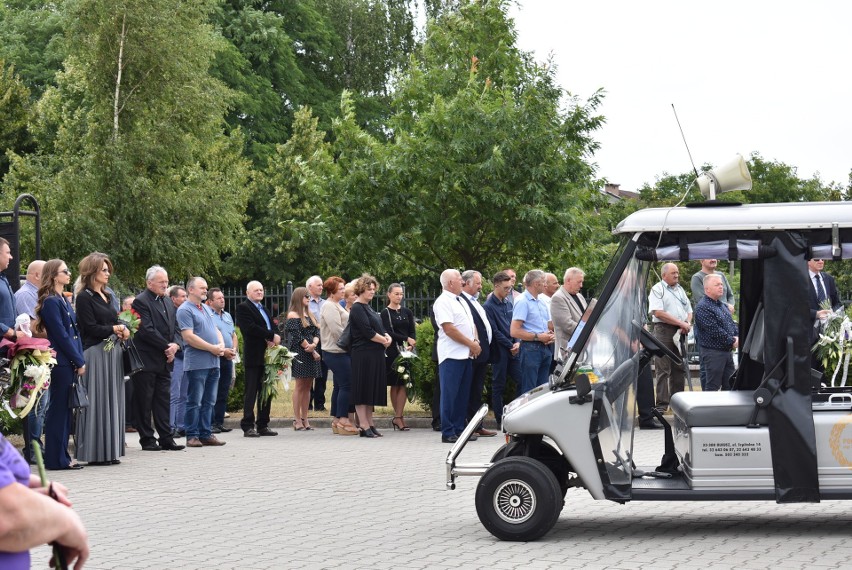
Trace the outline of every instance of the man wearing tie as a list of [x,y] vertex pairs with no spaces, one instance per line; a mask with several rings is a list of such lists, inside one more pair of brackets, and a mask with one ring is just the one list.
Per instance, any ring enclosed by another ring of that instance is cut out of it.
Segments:
[[[134,391],[133,404],[135,409],[136,425],[142,449],[147,451],[172,450],[178,451],[184,449],[184,445],[178,445],[174,442],[170,421],[171,372],[175,355],[180,348],[173,338],[177,330],[174,304],[170,300],[164,299],[169,283],[167,272],[163,267],[155,265],[146,271],[146,289],[133,300],[132,307],[140,316],[140,325],[134,341],[143,363],[143,370],[134,375]],[[159,441],[155,437],[150,421],[152,414]]]
[[[476,331],[476,337],[479,341],[482,350],[478,356],[474,359],[470,395],[467,411],[467,421],[469,422],[475,415],[482,403],[482,394],[488,363],[490,359],[490,346],[492,339],[492,329],[484,309],[477,300],[482,288],[482,280],[481,275],[478,271],[468,270],[462,273],[462,290],[461,297],[469,307],[474,323]],[[492,437],[496,435],[495,431],[487,430],[480,424],[475,433],[482,437]]]
[[[811,287],[809,297],[810,313],[813,325],[811,342],[816,342],[820,329],[820,320],[826,318],[834,310],[840,307],[841,303],[834,278],[829,274],[823,271],[824,267],[824,259],[812,259],[807,262]],[[823,372],[823,366],[814,353],[812,357],[812,368]],[[830,302],[831,310],[823,308],[826,301]]]
[[[261,303],[264,296],[264,287],[259,281],[252,281],[247,284],[246,292],[247,300],[239,304],[236,309],[236,323],[242,332],[243,340],[243,360],[245,371],[244,411],[241,426],[245,437],[276,436],[277,432],[271,430],[268,426],[270,419],[271,400],[262,401],[260,388],[264,375],[264,360],[266,348],[281,344],[280,336],[273,331],[271,318]],[[257,421],[255,422],[255,402],[257,406]]]

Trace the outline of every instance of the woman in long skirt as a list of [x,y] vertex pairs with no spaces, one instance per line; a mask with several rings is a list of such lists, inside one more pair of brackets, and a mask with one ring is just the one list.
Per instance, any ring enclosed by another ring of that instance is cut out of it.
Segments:
[[[119,457],[125,455],[124,442],[125,408],[122,350],[118,341],[129,337],[129,330],[119,320],[106,287],[113,269],[111,261],[105,254],[96,252],[85,257],[80,263],[80,287],[77,293],[76,307],[87,366],[86,373],[82,380],[88,391],[90,407],[81,409],[77,417],[76,440],[76,458],[91,465],[112,465],[120,463]],[[106,350],[106,345],[111,336],[114,344],[111,350]]]

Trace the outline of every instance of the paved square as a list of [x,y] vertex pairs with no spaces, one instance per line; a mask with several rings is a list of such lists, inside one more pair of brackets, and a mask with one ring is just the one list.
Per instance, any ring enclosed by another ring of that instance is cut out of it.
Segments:
[[[486,568],[493,570],[516,568],[849,568],[852,564],[852,516],[849,503],[834,501],[817,504],[781,505],[762,502],[633,502],[625,505],[593,501],[584,490],[571,490],[556,527],[538,543],[497,542],[479,523],[473,502],[477,477],[459,477],[456,491],[445,491],[443,463],[450,446],[440,442],[440,435],[425,428],[396,433],[380,426],[384,439],[334,436],[328,428],[302,433],[278,427],[279,437],[246,439],[239,430],[219,436],[227,446],[170,452],[142,452],[134,434],[128,434],[129,452],[118,467],[89,467],[79,472],[50,472],[56,479],[66,483],[89,531],[92,550],[88,568],[262,569],[333,568],[361,569]],[[662,433],[636,431],[637,462],[656,465],[662,450]],[[487,461],[504,440],[499,437],[470,442],[460,457],[465,462]],[[33,567],[48,563],[48,548],[33,551]]]

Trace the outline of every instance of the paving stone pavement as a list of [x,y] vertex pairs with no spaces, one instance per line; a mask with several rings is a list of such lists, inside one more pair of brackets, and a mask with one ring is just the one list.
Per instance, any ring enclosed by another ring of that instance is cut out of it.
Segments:
[[[248,439],[238,430],[219,436],[228,445],[172,452],[142,452],[134,434],[128,434],[129,449],[120,466],[89,467],[77,472],[50,473],[71,488],[71,497],[89,530],[92,555],[86,568],[103,569],[302,569],[342,568],[353,569],[487,568],[493,570],[524,568],[657,568],[849,568],[852,564],[852,516],[848,502],[832,501],[816,504],[779,505],[762,502],[633,502],[625,505],[593,500],[584,490],[570,490],[559,521],[550,533],[535,543],[498,542],[479,524],[474,505],[475,477],[459,477],[456,491],[445,490],[444,461],[450,446],[440,442],[440,434],[422,428],[403,433],[384,430],[384,439],[335,436],[329,429],[300,432],[280,428],[280,436]],[[639,464],[656,464],[662,449],[661,432],[636,431],[636,457]],[[470,443],[460,457],[465,462],[487,461],[504,440],[498,437]],[[33,550],[33,567],[48,563],[48,548]]]

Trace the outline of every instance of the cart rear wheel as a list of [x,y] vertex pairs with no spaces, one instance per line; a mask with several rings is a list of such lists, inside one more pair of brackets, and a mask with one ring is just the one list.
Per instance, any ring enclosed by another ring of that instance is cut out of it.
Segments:
[[551,530],[558,518],[563,502],[561,490],[554,474],[543,463],[528,457],[506,457],[492,465],[480,479],[476,492],[476,509],[481,522],[489,532],[501,540],[516,541],[530,541],[538,539]]

